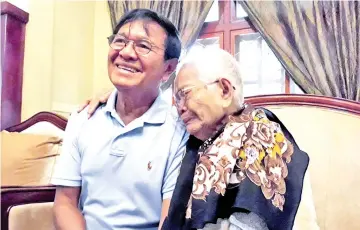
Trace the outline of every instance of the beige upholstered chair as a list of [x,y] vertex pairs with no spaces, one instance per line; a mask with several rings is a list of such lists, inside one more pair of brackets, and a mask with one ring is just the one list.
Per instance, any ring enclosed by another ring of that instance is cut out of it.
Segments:
[[[310,157],[310,163],[305,182],[302,199],[294,229],[299,230],[311,230],[320,225],[320,229],[331,230],[337,230],[341,229],[352,230],[360,230],[360,195],[360,162],[358,158],[357,144],[360,140],[360,103],[332,98],[304,95],[278,95],[274,96],[260,96],[247,98],[246,101],[258,106],[267,108],[275,113],[293,135],[300,148],[308,153]],[[54,187],[49,186],[31,187],[26,186],[18,188],[2,188],[1,194],[2,202],[2,218],[1,229],[6,230],[49,230],[53,229],[51,210],[55,192]],[[33,127],[26,132],[47,134],[42,130],[49,130],[48,124],[33,126],[35,122],[30,120],[8,131],[22,131],[26,128]],[[44,118],[50,116],[42,114],[43,118],[37,120],[46,121],[56,125],[60,131],[65,129],[66,119],[51,115],[52,119]],[[306,215],[302,216],[300,209],[304,210]]]
[[50,185],[50,181],[55,162],[61,151],[61,141],[67,121],[63,117],[47,112],[42,112],[35,115],[26,121],[20,124],[1,132],[1,193],[1,229],[6,230],[50,230],[54,229],[52,217],[52,203],[54,199],[55,191],[55,187]]
[[317,222],[321,229],[332,230],[346,229],[347,230],[356,230],[360,229],[360,163],[359,155],[360,133],[360,103],[339,99],[305,95],[278,95],[276,96],[264,96],[248,98],[247,101],[255,105],[264,107],[275,113],[292,134],[300,148],[309,154],[310,161],[308,173],[310,178],[313,198],[303,197],[303,199],[309,200],[313,199],[316,212],[316,216]]

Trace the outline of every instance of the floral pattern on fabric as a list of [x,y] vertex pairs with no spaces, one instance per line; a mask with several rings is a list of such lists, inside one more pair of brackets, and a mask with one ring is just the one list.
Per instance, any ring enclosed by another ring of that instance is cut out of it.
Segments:
[[[279,124],[271,121],[267,118],[265,112],[261,109],[255,109],[251,106],[247,106],[240,116],[230,116],[230,120],[221,135],[203,152],[199,152],[200,156],[195,171],[192,194],[189,202],[191,203],[191,199],[200,199],[205,200],[212,189],[219,194],[224,195],[227,188],[239,185],[245,178],[249,178],[250,181],[261,188],[263,194],[266,199],[271,199],[273,205],[283,211],[285,200],[284,195],[286,191],[285,179],[288,174],[287,163],[291,162],[291,157],[294,151],[293,146],[284,135]],[[189,218],[191,211],[191,205],[189,205],[187,212]]]

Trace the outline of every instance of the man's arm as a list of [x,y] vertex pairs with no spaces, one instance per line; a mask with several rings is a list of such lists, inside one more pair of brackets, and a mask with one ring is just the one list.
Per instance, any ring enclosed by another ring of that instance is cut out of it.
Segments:
[[62,148],[62,152],[56,162],[54,172],[51,179],[51,183],[57,186],[53,210],[55,225],[58,230],[85,230],[85,220],[78,208],[78,206],[81,188],[81,183],[82,179],[80,170],[81,160],[81,155],[79,150],[78,141],[79,131],[84,121],[87,120],[86,112],[80,113],[82,114],[73,113],[70,117],[65,131],[63,144]]
[[163,198],[161,214],[159,226],[159,230],[161,229],[164,222],[168,214],[170,206],[172,196],[180,170],[181,163],[184,155],[186,151],[186,144],[189,138],[189,135],[183,127],[180,125],[176,127],[176,137],[173,139],[179,141],[178,146],[174,146],[173,152],[171,157],[170,157],[165,176],[162,190]]
[[53,211],[54,213],[54,219],[55,225],[57,230],[85,230],[86,228],[85,220],[83,216],[78,208],[78,204],[80,193],[80,187],[70,187],[58,186],[56,190],[56,194],[55,198]]
[[159,227],[158,229],[160,230],[162,227],[164,221],[168,214],[171,199],[164,199],[162,203],[162,207],[160,220]]

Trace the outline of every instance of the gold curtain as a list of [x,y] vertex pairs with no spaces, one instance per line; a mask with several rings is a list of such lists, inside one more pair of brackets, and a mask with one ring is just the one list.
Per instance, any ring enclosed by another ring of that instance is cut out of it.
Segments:
[[[146,8],[155,11],[170,20],[177,28],[180,34],[183,49],[189,48],[197,38],[200,32],[206,17],[214,0],[191,0],[179,0],[175,1],[165,0],[160,1],[154,0],[135,0],[137,1],[128,0],[126,1],[108,1],[112,25],[113,29],[114,28],[123,14],[131,10],[139,8]],[[165,90],[171,86],[176,74],[173,74],[166,83],[163,84],[161,88]]]
[[245,11],[247,12],[252,23],[262,35],[293,79],[306,93],[344,98],[357,101],[360,101],[360,2],[354,1],[287,1],[283,0],[279,1],[252,1],[240,1]]

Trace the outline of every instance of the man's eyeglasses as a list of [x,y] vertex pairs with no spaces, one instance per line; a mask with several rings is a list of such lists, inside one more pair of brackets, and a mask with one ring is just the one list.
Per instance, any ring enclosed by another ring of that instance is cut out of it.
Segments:
[[163,50],[162,48],[156,46],[148,41],[144,40],[138,40],[136,41],[127,39],[127,38],[121,35],[115,34],[112,35],[108,37],[108,41],[109,45],[112,49],[120,51],[125,47],[129,44],[128,43],[132,42],[133,48],[137,54],[144,55],[148,54],[149,52],[153,50],[154,47],[156,47]]
[[[208,83],[204,85],[198,86],[194,86],[184,87],[184,88],[177,91],[174,95],[175,104],[179,107],[181,104],[181,102],[185,102],[187,100],[187,96],[188,96],[190,92],[197,88],[205,87],[212,84],[220,82],[218,81],[220,80],[216,80],[216,81]],[[235,88],[233,85],[233,89],[235,90]]]

